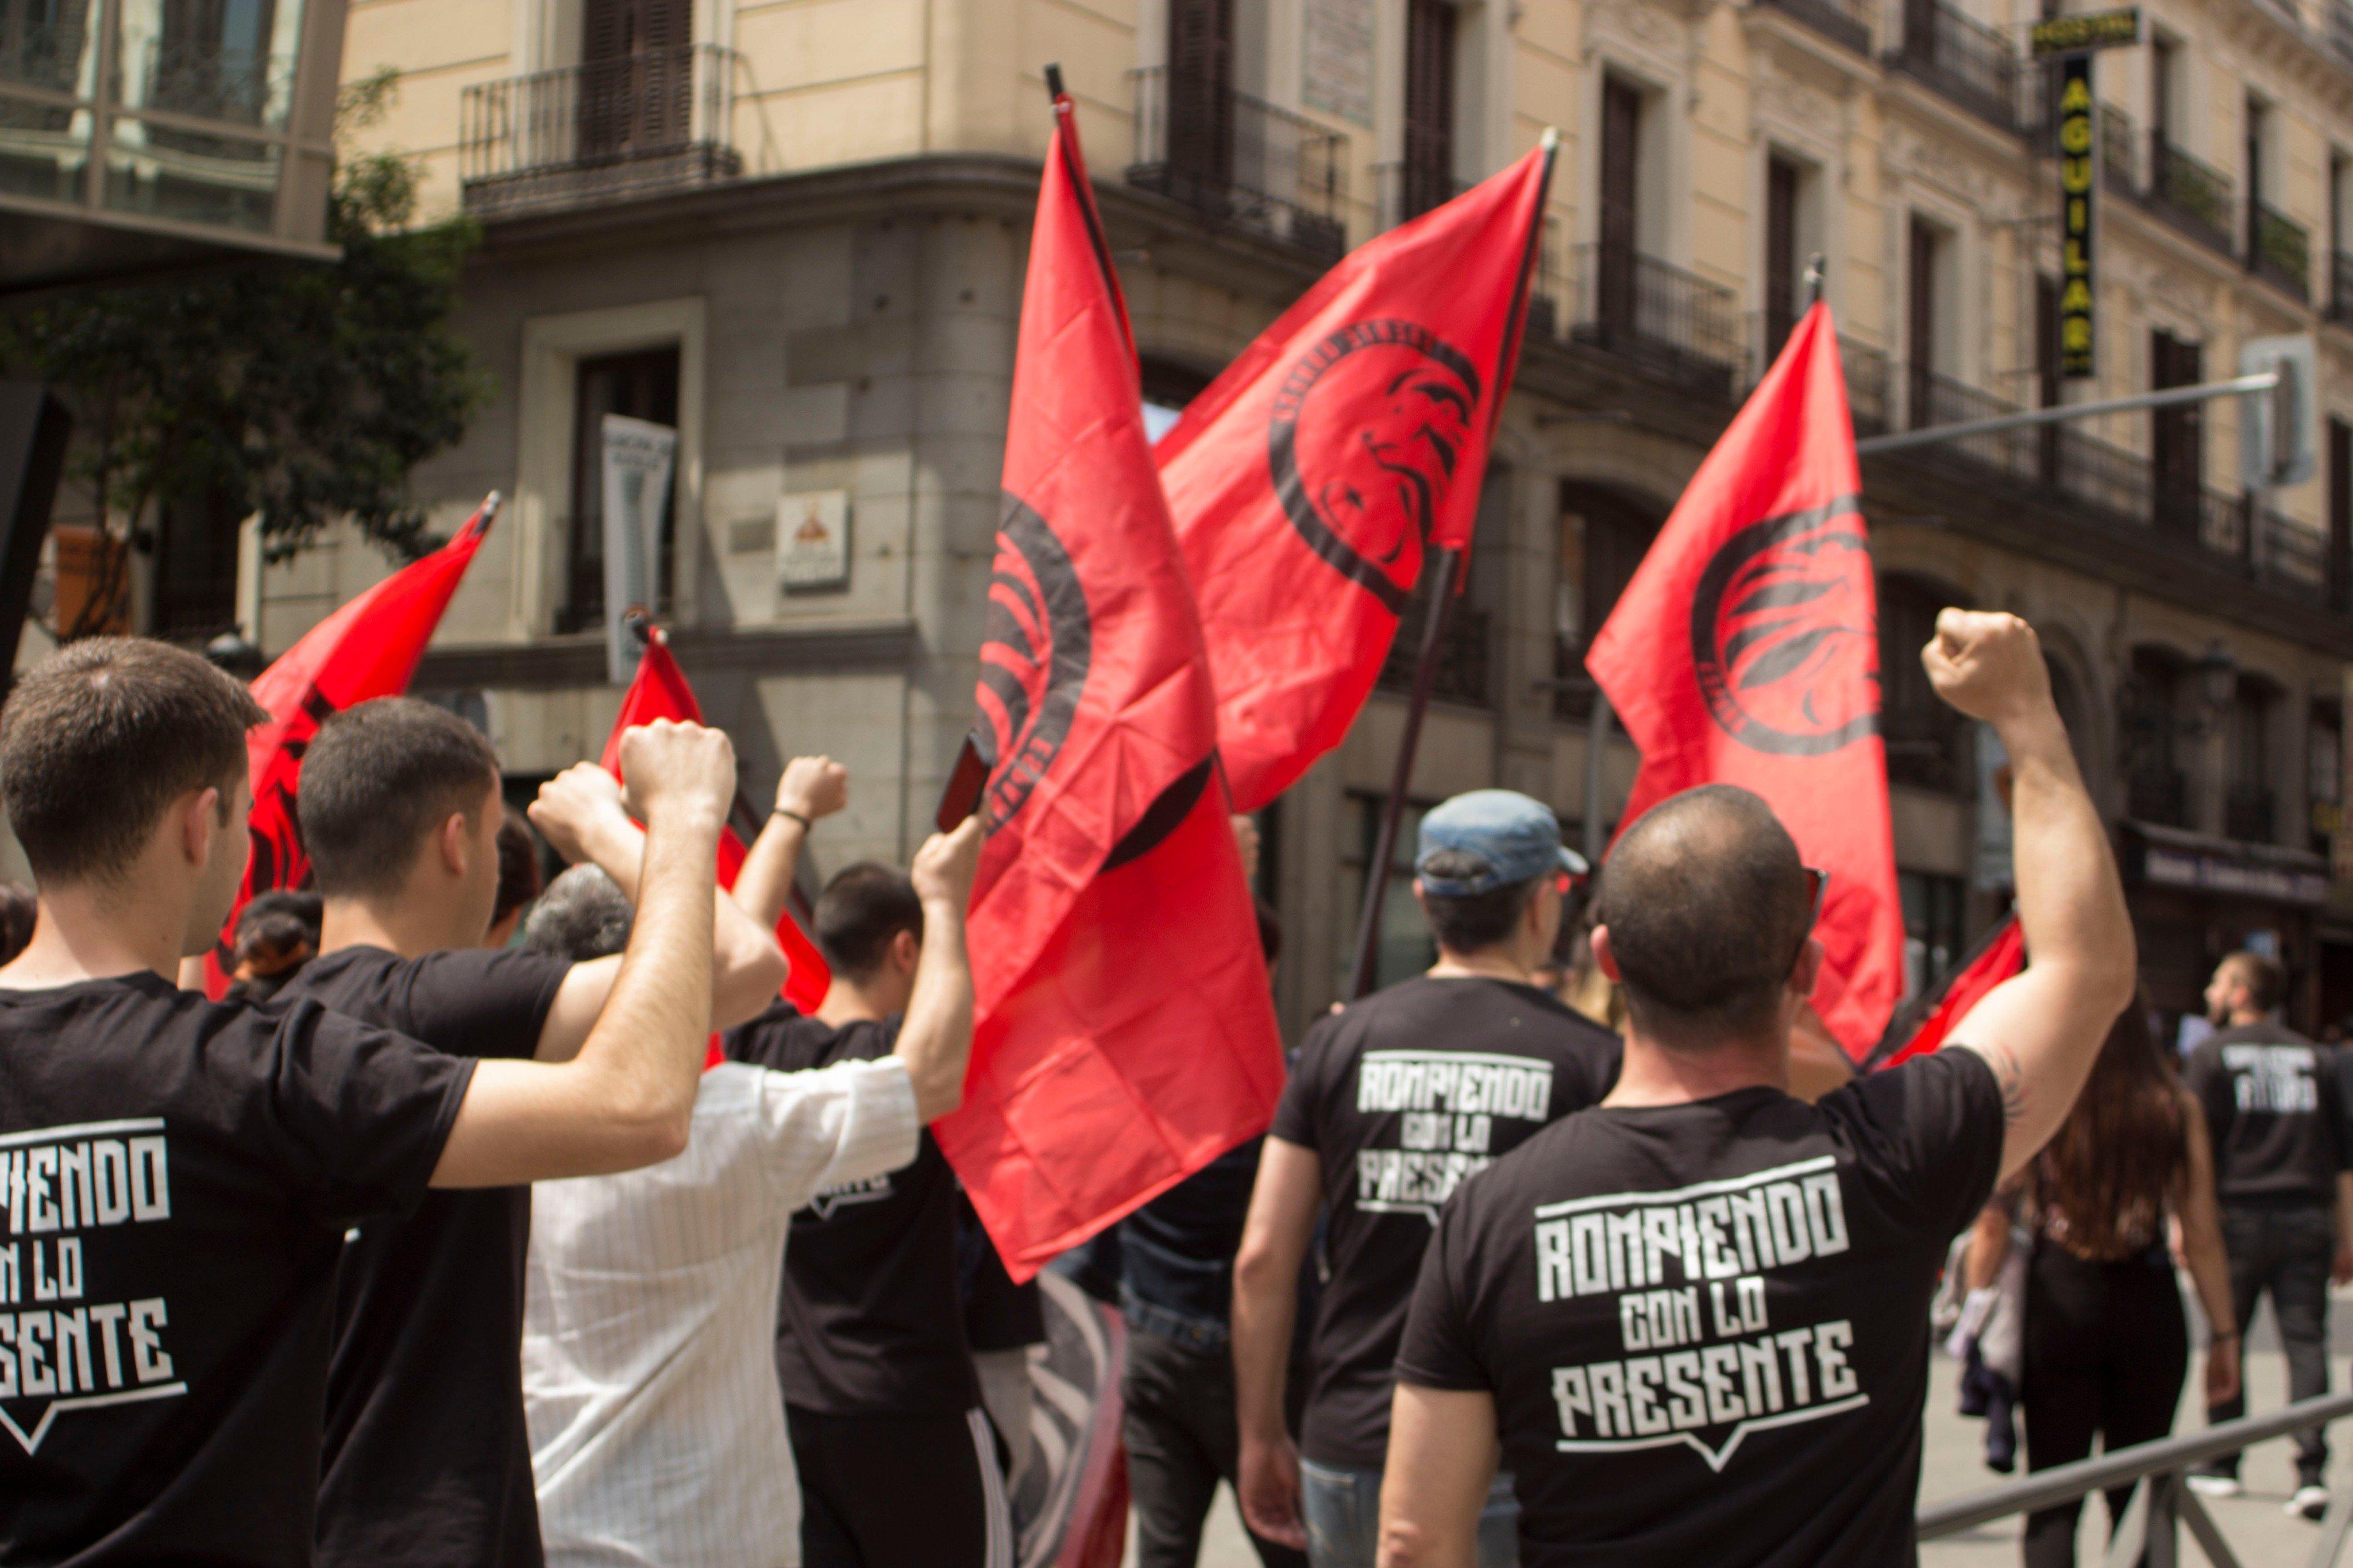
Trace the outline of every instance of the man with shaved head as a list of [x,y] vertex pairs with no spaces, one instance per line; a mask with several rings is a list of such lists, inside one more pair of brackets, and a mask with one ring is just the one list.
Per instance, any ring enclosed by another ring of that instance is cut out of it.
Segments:
[[1599,1561],[1788,1567],[1913,1563],[1930,1297],[1949,1241],[2058,1127],[2135,983],[2134,939],[2105,833],[2074,765],[2033,632],[2015,616],[1945,611],[1923,658],[1941,697],[1997,730],[2014,767],[2016,891],[2031,963],[1969,1012],[1946,1050],[1805,1101],[1790,1095],[1789,1043],[1823,960],[1811,931],[1825,884],[1763,801],[1736,788],[1702,787],[1662,802],[1626,832],[1602,873],[1596,960],[1624,989],[1629,1013],[1621,1077],[1605,1100],[1546,1128],[1462,1189],[1430,1241],[1400,1351],[1382,1512],[1381,1563],[1468,1565],[1480,1508],[1499,1459],[1518,1485],[1523,1568]]

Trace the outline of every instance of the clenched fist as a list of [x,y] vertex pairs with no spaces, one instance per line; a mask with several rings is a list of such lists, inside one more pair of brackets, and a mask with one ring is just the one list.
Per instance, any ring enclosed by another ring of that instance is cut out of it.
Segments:
[[952,833],[932,835],[915,856],[911,869],[911,881],[923,902],[953,904],[960,911],[968,905],[984,836],[981,818],[977,815],[968,818]]
[[566,863],[576,864],[592,858],[591,846],[597,832],[629,826],[620,783],[596,763],[583,763],[567,769],[543,785],[527,811],[531,820]]
[[776,803],[777,810],[797,814],[812,822],[839,812],[847,805],[848,770],[827,755],[795,757],[786,765],[777,789]]
[[620,754],[627,807],[649,828],[667,816],[708,817],[713,824],[723,822],[735,788],[735,763],[731,742],[724,732],[696,724],[659,720],[624,732]]
[[2023,620],[2012,614],[1946,608],[1937,616],[1936,634],[1921,652],[1925,668],[1938,696],[1966,716],[1995,723],[2043,715],[2053,711],[2049,676],[2034,630]]

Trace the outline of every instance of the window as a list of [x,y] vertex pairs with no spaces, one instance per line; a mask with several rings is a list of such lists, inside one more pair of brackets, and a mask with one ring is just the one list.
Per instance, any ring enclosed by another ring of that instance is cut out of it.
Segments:
[[2172,144],[2178,116],[2183,108],[2182,52],[2177,40],[2160,34],[2151,38],[2150,70],[2150,122],[2152,137],[2160,145]]
[[1567,718],[1581,717],[1590,711],[1590,690],[1585,687],[1584,649],[1606,620],[1654,539],[1660,521],[1613,492],[1569,483],[1562,485],[1560,566],[1556,602],[1556,679],[1565,683],[1556,688],[1556,714]]
[[241,516],[235,505],[209,496],[170,500],[162,507],[155,555],[153,631],[161,637],[201,640],[235,628]]
[[[1388,872],[1388,880],[1377,947],[1374,983],[1377,987],[1391,984],[1426,970],[1437,960],[1437,946],[1412,893],[1412,864],[1420,819],[1434,803],[1409,802],[1404,810]],[[1349,897],[1344,906],[1346,939],[1342,944],[1335,993],[1345,998],[1355,957],[1356,936],[1363,905],[1366,869],[1372,863],[1385,799],[1379,795],[1356,795],[1351,797],[1357,817],[1355,852],[1347,858],[1354,873]]]
[[1964,957],[1963,918],[1966,901],[1964,885],[1960,878],[1899,869],[1899,896],[1905,928],[1905,963],[1906,998],[1925,994],[1943,984]]
[[1407,38],[1400,218],[1418,216],[1449,201],[1455,193],[1456,10],[1447,0],[1407,0]]
[[[2201,405],[2188,405],[2152,410],[2151,489],[2156,523],[2196,537],[2201,522],[2203,487]],[[2198,384],[2202,378],[2202,344],[2178,337],[2166,329],[2155,329],[2151,336],[2151,390]]]
[[1206,387],[1209,379],[1182,365],[1146,357],[1141,363],[1141,380],[1146,439],[1155,442],[1176,423],[1186,406]]
[[691,25],[689,0],[583,0],[580,15],[582,64],[575,116],[578,155],[583,158],[639,156],[691,143]]
[[1637,259],[1641,238],[1641,158],[1644,115],[1644,95],[1637,86],[1613,74],[1604,78],[1599,147],[1599,229],[1595,305],[1598,321],[1607,326],[1633,329],[1639,323]]
[[2257,676],[2241,675],[2226,725],[2227,789],[2225,799],[2225,832],[2231,838],[2261,843],[2273,841],[2275,823],[2275,796],[2269,782],[2274,721],[2278,706],[2278,689]]
[[1949,374],[1947,343],[1957,324],[1949,307],[1957,280],[1952,277],[1954,237],[1949,230],[1917,214],[1913,214],[1908,227],[1906,297],[1906,350],[1909,359],[1909,416],[1914,428],[1968,416],[1968,410],[1940,408],[1942,390]]
[[1234,0],[1170,0],[1168,7],[1166,148],[1170,176],[1188,200],[1208,193],[1222,195],[1232,182],[1234,150],[1232,81]]
[[2328,551],[2327,567],[2330,605],[2340,611],[2353,607],[2353,425],[2333,416],[2327,420],[2327,433]]
[[[621,415],[675,428],[679,419],[680,351],[676,344],[579,360],[575,374],[575,410],[572,459],[572,521],[566,552],[566,596],[555,629],[574,633],[598,626],[605,612],[603,507],[602,420],[607,414]],[[678,479],[675,465],[663,507],[655,588],[657,605],[667,608],[670,593]]]
[[1777,152],[1767,156],[1766,188],[1765,348],[1767,357],[1778,354],[1806,307],[1803,281],[1807,239],[1801,233],[1801,197],[1805,180],[1802,167]]
[[2332,836],[2343,828],[2343,737],[2341,704],[2332,699],[2317,699],[2311,703],[2307,731],[2307,796],[2309,803],[2309,848],[2323,856],[2330,855]]
[[1903,574],[1883,574],[1878,584],[1879,660],[1882,687],[1882,723],[1890,781],[1949,793],[1959,793],[1966,778],[1963,722],[1959,715],[1935,695],[1917,652],[1932,639],[1936,615],[1957,598],[1932,584]]
[[2182,661],[2168,649],[2144,646],[2134,650],[2122,697],[2119,729],[2123,748],[2129,817],[2165,826],[2188,826],[2186,782],[2175,761],[2184,671]]

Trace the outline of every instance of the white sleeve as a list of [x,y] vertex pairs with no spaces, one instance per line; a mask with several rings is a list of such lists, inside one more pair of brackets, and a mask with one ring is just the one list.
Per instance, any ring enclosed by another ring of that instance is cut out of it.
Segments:
[[764,1070],[760,1086],[760,1121],[770,1149],[769,1169],[787,1208],[799,1209],[821,1189],[875,1177],[910,1163],[917,1154],[922,1127],[911,1078],[903,1063],[894,1057],[873,1061],[843,1062],[820,1069],[793,1072]]

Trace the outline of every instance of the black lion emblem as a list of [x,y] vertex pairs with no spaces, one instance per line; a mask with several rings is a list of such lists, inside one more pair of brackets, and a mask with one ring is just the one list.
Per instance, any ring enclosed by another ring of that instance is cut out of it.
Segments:
[[991,583],[979,677],[981,719],[973,734],[991,771],[983,805],[987,831],[993,834],[1018,815],[1059,753],[1071,731],[1092,662],[1092,625],[1085,595],[1069,554],[1046,521],[1026,504],[1008,495],[1005,500]]
[[1698,679],[1711,716],[1732,738],[1757,751],[1792,755],[1825,754],[1877,731],[1879,671],[1870,564],[1857,498],[1848,495],[1821,506],[1752,523],[1721,545],[1700,579],[1690,614],[1691,640]]

